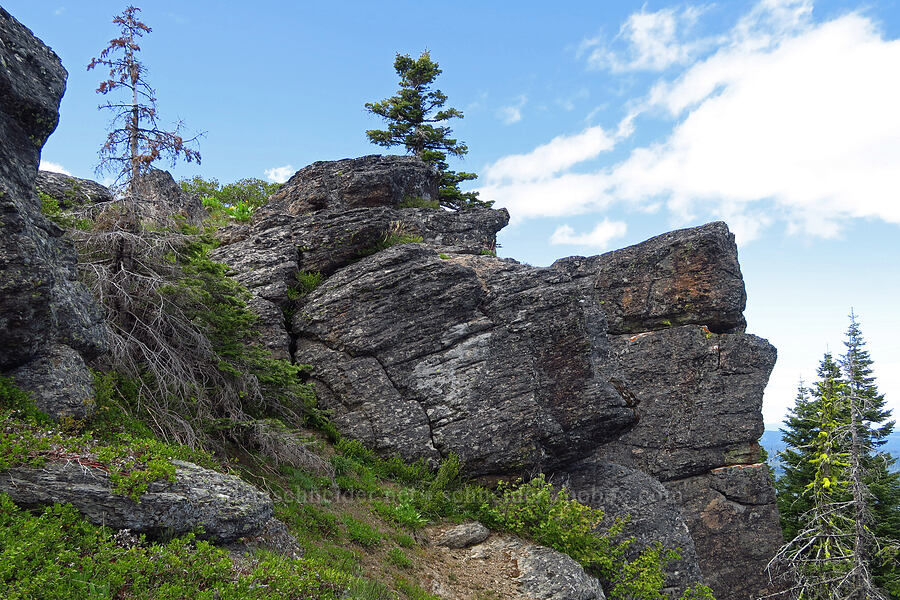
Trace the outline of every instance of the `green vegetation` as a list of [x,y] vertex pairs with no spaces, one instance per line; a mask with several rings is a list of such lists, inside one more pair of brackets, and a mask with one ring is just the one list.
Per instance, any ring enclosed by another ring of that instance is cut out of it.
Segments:
[[222,185],[215,179],[206,180],[199,176],[195,176],[191,179],[181,179],[179,184],[183,190],[200,196],[204,206],[208,211],[213,223],[221,226],[233,221],[246,222],[250,220],[254,211],[264,205],[270,196],[280,188],[280,184],[271,183],[255,178],[245,178],[232,183]]
[[477,178],[476,174],[449,170],[447,156],[463,157],[469,151],[466,145],[451,137],[452,129],[444,123],[453,118],[462,118],[464,113],[454,108],[443,108],[448,97],[439,90],[432,90],[431,86],[441,71],[426,50],[416,59],[397,53],[394,63],[395,72],[400,76],[400,89],[396,95],[376,103],[366,103],[367,110],[387,121],[387,130],[367,130],[366,135],[372,143],[385,147],[401,145],[409,152],[437,168],[440,175],[440,206],[456,210],[480,206],[491,206],[491,202],[480,200],[477,192],[462,192],[459,188],[460,183]]
[[43,192],[37,191],[38,196],[41,201],[41,213],[62,228],[67,229],[75,228],[84,230],[89,229],[92,223],[89,219],[76,217],[63,211],[58,202],[55,198]]
[[[138,501],[149,483],[163,479],[174,480],[175,467],[170,461],[174,459],[189,461],[214,469],[219,467],[218,463],[208,454],[187,447],[163,443],[150,435],[140,437],[103,427],[109,422],[101,419],[96,422],[71,421],[61,427],[36,410],[29,397],[13,385],[9,379],[0,377],[0,470],[23,464],[40,466],[48,459],[62,456],[88,466],[100,466],[107,471],[116,492]],[[111,408],[102,393],[98,397],[98,411],[105,415]]]
[[188,535],[165,543],[149,543],[141,538],[131,542],[107,529],[87,524],[71,506],[52,506],[37,515],[18,509],[5,494],[0,494],[0,587],[6,600],[97,599],[129,598],[134,599],[184,598],[211,599],[337,599],[350,582],[351,576],[310,560],[289,560],[274,554],[262,552],[253,556],[244,569],[236,568],[226,551]]
[[398,208],[415,208],[438,209],[440,208],[440,202],[436,200],[429,200],[419,197],[407,196],[398,206]]
[[[607,523],[602,511],[581,504],[572,498],[565,488],[556,489],[540,475],[526,483],[520,482],[511,485],[502,483],[498,486],[497,495],[491,502],[482,506],[480,513],[481,520],[490,527],[509,531],[529,538],[567,554],[600,577],[604,583],[609,598],[625,600],[664,600],[668,597],[662,592],[665,564],[680,557],[674,549],[665,549],[659,544],[649,546],[631,561],[626,558],[626,553],[633,540],[622,536],[627,521],[619,520]],[[685,591],[682,600],[712,598],[711,591],[705,586],[699,585]]]
[[317,272],[299,271],[296,275],[297,282],[296,286],[288,289],[288,299],[295,300],[305,297],[319,286],[324,279],[323,273]]

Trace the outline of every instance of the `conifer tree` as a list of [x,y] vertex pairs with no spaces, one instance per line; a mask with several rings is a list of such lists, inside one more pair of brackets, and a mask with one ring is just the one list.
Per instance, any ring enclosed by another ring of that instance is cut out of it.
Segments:
[[431,88],[437,76],[442,72],[437,63],[431,60],[429,52],[425,51],[416,59],[397,53],[393,66],[400,77],[400,89],[396,95],[379,102],[364,104],[369,111],[383,118],[388,124],[386,130],[369,130],[365,133],[371,142],[384,147],[403,145],[408,151],[437,169],[440,175],[440,206],[457,210],[477,206],[490,206],[492,202],[480,200],[477,192],[463,192],[458,187],[460,183],[478,177],[473,173],[451,171],[447,162],[448,155],[462,157],[469,151],[466,145],[451,137],[453,130],[446,124],[450,119],[463,117],[463,113],[455,108],[443,108],[448,98],[441,90]]
[[113,111],[112,128],[100,153],[99,172],[114,172],[117,176],[117,181],[126,180],[130,188],[153,163],[164,155],[171,157],[173,162],[180,156],[187,161],[200,163],[200,153],[189,146],[200,136],[185,139],[181,132],[183,124],[179,121],[171,132],[159,127],[155,93],[146,80],[146,69],[136,55],[141,49],[138,39],[153,30],[138,18],[139,8],[130,5],[121,14],[114,17],[112,22],[120,27],[120,36],[113,39],[87,66],[88,71],[100,66],[109,67],[108,78],[101,82],[96,92],[104,95],[122,90],[127,96],[121,101],[108,101],[97,108]]
[[871,364],[855,315],[851,313],[851,324],[847,332],[846,351],[838,363],[827,353],[817,372],[818,380],[812,388],[800,387],[795,405],[782,432],[788,447],[781,455],[784,473],[776,482],[783,529],[788,542],[773,561],[773,565],[788,566],[795,577],[787,597],[802,598],[900,598],[896,541],[900,536],[900,486],[897,474],[888,470],[895,460],[877,450],[894,428],[872,375]]

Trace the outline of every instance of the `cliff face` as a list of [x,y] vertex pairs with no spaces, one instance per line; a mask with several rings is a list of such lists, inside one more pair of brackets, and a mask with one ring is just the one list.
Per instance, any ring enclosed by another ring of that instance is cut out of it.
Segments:
[[40,409],[56,416],[84,416],[90,412],[93,400],[92,379],[84,361],[106,350],[106,332],[101,311],[85,288],[76,280],[76,256],[71,244],[62,238],[62,230],[41,215],[35,184],[41,148],[57,125],[59,103],[65,88],[66,73],[57,56],[4,10],[0,8],[0,176],[0,373],[11,376],[21,387],[30,391]]
[[[506,211],[478,210],[459,213],[400,207],[405,198],[434,194],[432,173],[407,157],[367,157],[313,165],[297,173],[250,226],[229,231],[218,254],[253,291],[273,349],[315,367],[313,378],[321,403],[332,410],[339,429],[382,453],[436,461],[452,452],[459,455],[471,477],[509,477],[541,470],[567,485],[578,498],[613,515],[631,515],[631,531],[642,545],[656,540],[681,548],[682,559],[670,569],[668,583],[674,591],[702,577],[722,599],[743,599],[765,588],[764,566],[781,541],[771,484],[758,460],[762,394],[775,359],[775,349],[763,339],[743,333],[745,293],[733,237],[722,222],[669,233],[635,246],[595,257],[566,258],[545,269],[491,256],[497,231],[507,223]],[[325,281],[306,296],[296,291],[299,271],[320,271]]]

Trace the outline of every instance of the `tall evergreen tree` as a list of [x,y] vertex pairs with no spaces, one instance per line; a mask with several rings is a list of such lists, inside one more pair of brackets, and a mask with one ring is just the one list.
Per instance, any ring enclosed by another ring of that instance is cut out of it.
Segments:
[[365,133],[371,142],[386,147],[402,145],[410,152],[437,169],[440,175],[440,206],[457,210],[477,206],[490,206],[492,202],[480,200],[477,192],[463,192],[458,187],[460,183],[478,177],[473,173],[451,171],[447,162],[448,155],[462,157],[469,151],[466,145],[451,137],[453,130],[446,124],[450,119],[463,117],[463,113],[455,108],[443,108],[448,98],[441,90],[431,88],[435,79],[442,72],[437,63],[431,60],[429,52],[425,51],[416,59],[397,53],[393,66],[400,77],[400,89],[396,95],[379,102],[364,104],[369,111],[383,118],[388,123],[387,130],[369,130]]
[[900,536],[900,475],[889,472],[894,459],[877,450],[894,428],[882,394],[878,393],[871,367],[872,361],[867,351],[855,315],[851,313],[851,324],[847,333],[846,352],[837,363],[828,352],[817,370],[818,381],[810,388],[800,386],[794,407],[782,432],[787,449],[780,454],[785,472],[776,482],[783,531],[788,542],[777,558],[794,566],[800,582],[794,589],[794,598],[880,598],[878,587],[895,600],[900,598],[900,570],[897,566],[896,541]]
[[[896,423],[891,418],[891,411],[886,406],[884,395],[879,393],[872,369],[873,362],[867,349],[855,314],[852,310],[845,342],[846,352],[840,361],[854,397],[858,399],[861,415],[858,432],[863,449],[860,466],[869,497],[868,503],[872,518],[871,530],[877,540],[900,540],[900,474],[892,469],[897,459],[879,450],[893,432]],[[887,547],[885,551],[886,555],[875,561],[873,570],[876,582],[891,593],[893,598],[900,598],[900,565],[896,559],[896,548]]]

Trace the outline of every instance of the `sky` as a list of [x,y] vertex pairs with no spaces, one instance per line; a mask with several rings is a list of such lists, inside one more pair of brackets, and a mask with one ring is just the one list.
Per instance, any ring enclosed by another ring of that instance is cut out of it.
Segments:
[[[708,2],[568,2],[551,9],[547,1],[367,2],[184,1],[154,0],[141,4],[143,21],[154,30],[143,39],[140,55],[157,94],[162,124],[181,120],[199,139],[202,164],[162,165],[178,178],[199,175],[225,183],[250,176],[281,182],[308,163],[392,151],[368,144],[364,131],[384,125],[363,107],[397,92],[394,55],[430,52],[443,71],[435,84],[465,116],[451,122],[455,136],[468,145],[469,154],[451,167],[480,174],[471,187],[511,212],[511,224],[499,234],[499,255],[542,267],[568,255],[593,255],[629,245],[670,230],[723,219],[735,234],[748,295],[747,330],[775,344],[780,355],[766,392],[763,411],[767,427],[776,428],[793,402],[800,379],[810,383],[825,351],[841,354],[851,309],[858,315],[879,387],[897,417],[900,412],[900,146],[900,0],[841,1],[779,0]],[[104,73],[85,67],[118,33],[111,21],[126,5],[104,0],[0,0],[0,4],[55,50],[70,73],[59,126],[43,150],[43,167],[103,181],[95,169],[109,120],[95,91]]]

